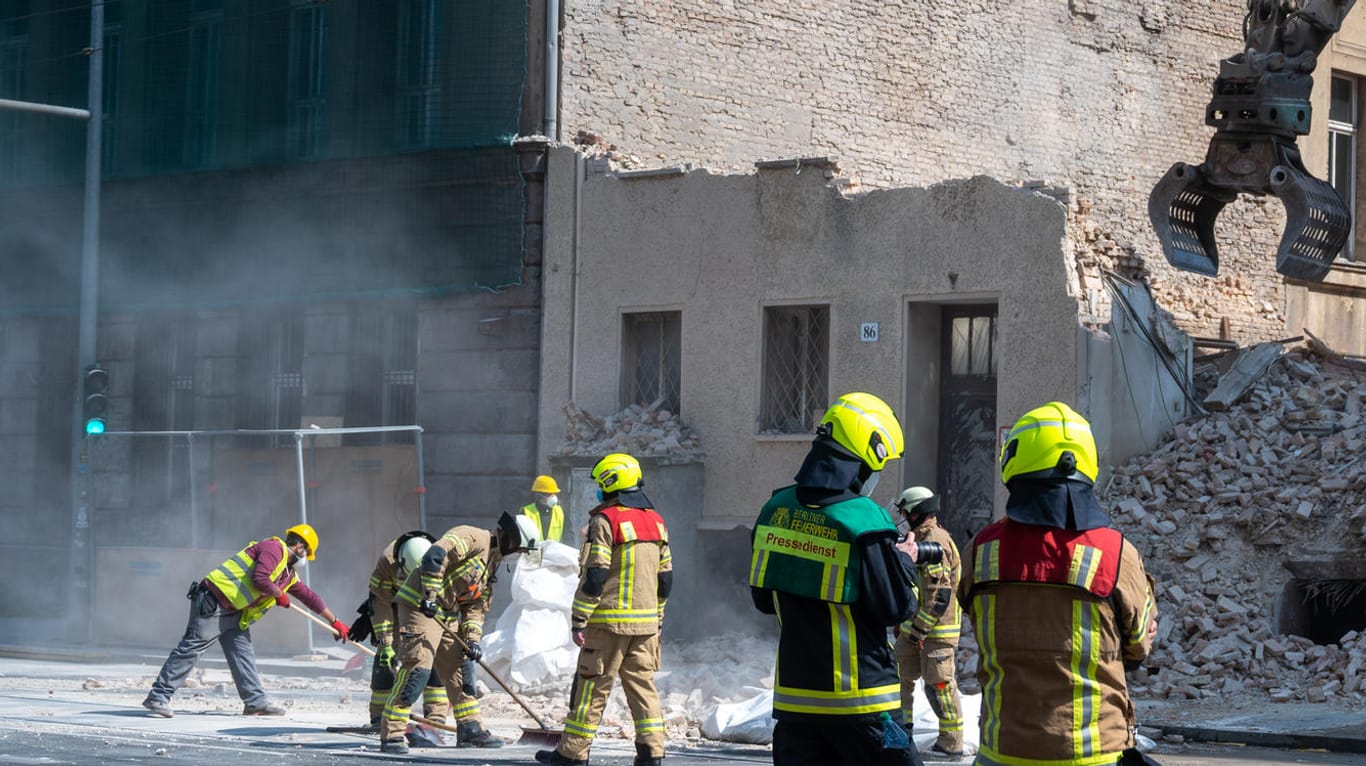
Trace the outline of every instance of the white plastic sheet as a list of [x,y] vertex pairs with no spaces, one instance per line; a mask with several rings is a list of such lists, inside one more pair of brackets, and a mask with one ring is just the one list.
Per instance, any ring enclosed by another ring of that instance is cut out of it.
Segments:
[[546,542],[538,556],[521,555],[517,557],[510,587],[511,601],[497,620],[494,630],[486,634],[482,643],[485,650],[484,661],[511,683],[524,687],[558,683],[568,683],[577,659],[578,649],[572,642],[570,631],[570,615],[574,593],[578,582],[578,557],[575,548],[555,542]]

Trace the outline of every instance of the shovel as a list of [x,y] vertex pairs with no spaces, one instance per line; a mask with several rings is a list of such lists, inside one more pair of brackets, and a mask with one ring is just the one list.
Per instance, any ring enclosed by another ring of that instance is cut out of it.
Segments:
[[[506,691],[531,717],[540,728],[522,727],[523,733],[517,744],[542,744],[553,749],[557,746],[563,734],[563,730],[549,728],[540,716],[530,708],[526,702],[498,675],[479,658],[477,664]],[[438,620],[443,630],[468,654],[469,645],[460,636],[449,628],[445,623]]]

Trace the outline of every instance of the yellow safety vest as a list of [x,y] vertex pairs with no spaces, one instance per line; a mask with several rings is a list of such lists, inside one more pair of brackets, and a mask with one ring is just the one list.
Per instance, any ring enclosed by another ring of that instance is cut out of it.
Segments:
[[532,519],[541,535],[542,541],[561,541],[563,533],[564,512],[561,506],[557,504],[551,509],[551,516],[549,530],[542,528],[540,513],[535,503],[524,506],[521,510],[523,514]]
[[[274,598],[262,595],[252,582],[251,574],[255,566],[255,558],[247,554],[247,550],[259,543],[252,541],[243,549],[210,572],[206,578],[226,598],[233,609],[243,612],[238,626],[244,631],[275,604]],[[271,573],[270,578],[274,582],[288,566],[289,554],[287,550]],[[291,572],[289,581],[281,589],[287,592],[298,580],[297,575]],[[284,541],[277,537],[267,539],[278,541],[284,548]]]

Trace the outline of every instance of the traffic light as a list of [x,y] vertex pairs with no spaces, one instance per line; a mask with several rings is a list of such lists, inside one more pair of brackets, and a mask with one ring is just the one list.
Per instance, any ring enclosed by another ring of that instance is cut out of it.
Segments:
[[96,435],[104,433],[106,424],[104,419],[108,406],[107,392],[109,381],[108,372],[97,363],[86,369],[83,380],[83,412],[86,435]]

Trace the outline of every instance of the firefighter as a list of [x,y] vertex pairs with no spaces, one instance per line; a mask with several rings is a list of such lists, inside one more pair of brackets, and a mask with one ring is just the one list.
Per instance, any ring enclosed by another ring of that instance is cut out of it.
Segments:
[[665,604],[672,587],[672,563],[666,525],[642,491],[643,477],[639,461],[626,453],[611,453],[597,462],[590,473],[599,489],[600,503],[590,511],[586,540],[588,554],[572,606],[571,637],[580,650],[564,734],[557,749],[537,751],[535,761],[556,766],[587,765],[589,751],[616,678],[620,677],[623,691],[634,722],[636,755],[632,766],[662,766],[665,743],[663,713],[653,677],[660,664],[660,636]]
[[445,681],[448,694],[454,701],[453,710],[457,731],[457,748],[498,748],[505,743],[482,726],[479,702],[466,685],[462,668],[464,657],[477,662],[482,656],[480,641],[496,568],[505,556],[536,549],[539,541],[534,527],[526,517],[502,513],[494,531],[472,526],[454,526],[427,549],[419,565],[399,586],[396,596],[399,670],[395,674],[394,687],[385,704],[380,724],[381,751],[388,753],[408,753],[405,733],[411,709],[434,671]]
[[540,475],[535,478],[531,487],[533,502],[522,507],[520,512],[535,523],[541,540],[561,542],[564,528],[564,512],[558,501],[559,487],[554,479],[547,475]]
[[973,624],[981,655],[976,673],[982,689],[978,764],[1011,764],[1019,766],[1116,764],[1134,743],[1135,718],[1124,671],[1135,668],[1148,656],[1157,629],[1154,587],[1138,551],[1113,528],[1093,493],[1099,459],[1089,423],[1065,403],[1053,402],[1025,413],[1007,434],[1000,457],[1001,478],[1009,492],[1005,517],[981,530],[966,550],[958,595]]
[[775,491],[755,521],[749,581],[754,606],[761,612],[779,616],[779,639],[774,689],[773,759],[776,766],[872,766],[876,764],[921,764],[921,760],[896,719],[901,707],[896,660],[887,631],[913,614],[917,606],[915,560],[922,557],[912,535],[898,543],[898,531],[888,511],[868,498],[885,465],[903,453],[903,430],[890,408],[875,395],[855,392],[839,397],[822,416],[814,441],[791,485]]
[[939,498],[929,488],[914,486],[903,491],[894,505],[916,540],[936,543],[942,548],[942,560],[934,563],[920,562],[918,568],[920,588],[918,610],[894,631],[897,635],[895,647],[899,667],[903,724],[909,734],[914,720],[913,708],[915,681],[923,677],[926,697],[939,722],[938,737],[929,750],[932,754],[948,757],[960,757],[963,751],[963,724],[960,695],[956,681],[955,655],[960,636],[961,614],[955,592],[960,576],[960,557],[952,537],[938,522]]
[[[411,572],[417,570],[434,540],[426,531],[417,530],[406,533],[384,547],[369,578],[370,594],[357,610],[360,617],[353,622],[348,638],[355,643],[370,637],[376,651],[372,669],[369,714],[370,727],[378,734],[381,715],[394,683],[394,672],[398,664],[394,643],[395,599],[398,588]],[[431,672],[423,692],[423,716],[439,723],[445,723],[450,707],[448,694],[437,672]]]
[[284,715],[285,709],[269,702],[260,684],[249,628],[273,606],[291,607],[291,596],[331,623],[336,640],[346,641],[349,628],[334,615],[319,595],[298,579],[296,570],[315,558],[319,537],[309,524],[298,524],[286,530],[285,536],[254,541],[192,585],[186,597],[191,601],[188,624],[180,642],[171,652],[142,704],[152,715],[167,718],[174,716],[168,702],[180,687],[205,651],[218,640],[240,697],[244,703],[243,716]]

